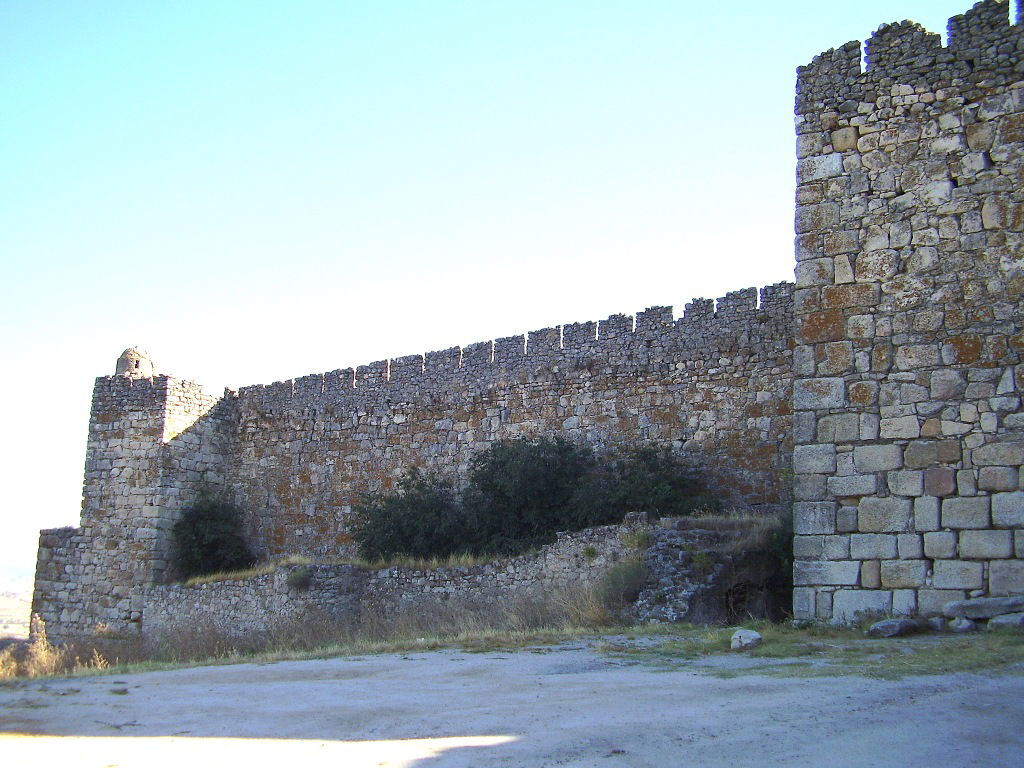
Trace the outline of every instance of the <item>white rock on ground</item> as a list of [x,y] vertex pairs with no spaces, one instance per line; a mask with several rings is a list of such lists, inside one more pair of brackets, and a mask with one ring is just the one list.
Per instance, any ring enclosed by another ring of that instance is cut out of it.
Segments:
[[762,636],[757,632],[753,630],[743,629],[739,629],[732,635],[730,648],[734,650],[748,650],[758,647],[762,641]]

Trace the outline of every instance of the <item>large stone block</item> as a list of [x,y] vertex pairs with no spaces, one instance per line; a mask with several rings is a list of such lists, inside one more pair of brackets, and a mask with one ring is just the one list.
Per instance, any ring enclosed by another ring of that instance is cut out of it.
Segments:
[[993,597],[951,601],[944,605],[943,612],[947,617],[954,618],[985,619],[1000,615],[1024,610],[1024,596],[1016,596],[1014,597]]
[[897,554],[897,536],[889,534],[853,534],[849,536],[850,544],[850,558],[858,560],[881,559],[895,558]]
[[989,507],[990,501],[989,497],[976,496],[970,497],[945,498],[942,502],[942,526],[946,528],[969,529],[981,529],[989,527],[990,522]]
[[836,446],[829,444],[813,444],[795,446],[793,453],[793,464],[794,472],[798,474],[829,474],[836,471]]
[[981,559],[985,560],[1006,558],[1013,557],[1013,536],[1011,530],[962,530],[959,536],[959,554],[962,559]]
[[816,379],[798,379],[794,384],[794,407],[799,410],[810,410],[834,408],[843,406],[845,389],[844,381],[840,378],[818,378]]
[[940,589],[962,589],[967,590],[980,589],[983,585],[983,565],[979,562],[956,560],[936,560],[934,564],[933,587]]
[[1024,560],[1015,559],[1013,560],[995,561],[990,564],[989,591],[991,595],[1017,595],[1024,594]]
[[877,476],[873,474],[866,475],[854,475],[843,477],[835,476],[827,478],[827,491],[837,497],[850,497],[870,495],[877,491]]
[[836,512],[837,504],[833,502],[798,502],[793,504],[794,518],[794,532],[799,535],[832,534],[836,533]]
[[811,620],[815,618],[815,590],[811,588],[796,587],[793,591],[793,606],[794,618]]
[[799,560],[794,562],[794,584],[798,586],[841,585],[856,585],[859,579],[860,571],[860,563],[856,561],[821,561]]
[[865,473],[898,469],[903,466],[903,451],[900,445],[870,445],[866,446],[855,446],[854,451],[854,463],[858,472]]
[[997,493],[991,496],[993,525],[1003,527],[1024,527],[1024,491]]
[[1024,463],[1024,442],[1001,442],[988,444],[975,449],[972,453],[972,461],[979,466],[990,466],[994,465],[1007,466],[1019,466]]
[[956,557],[957,553],[957,533],[953,531],[933,531],[924,534],[924,553],[926,557],[933,559],[952,559]]
[[855,622],[864,615],[889,615],[892,611],[892,592],[888,590],[838,590],[833,597],[833,619],[835,623],[846,624]]
[[858,526],[861,532],[881,532],[886,533],[907,532],[912,529],[913,511],[913,505],[910,499],[891,497],[885,498],[867,497],[861,499],[858,509]]
[[952,601],[957,601],[965,599],[966,593],[962,590],[919,589],[918,594],[918,614],[923,617],[943,615],[944,607]]
[[928,570],[928,560],[888,560],[881,563],[881,585],[886,588],[898,588],[902,589],[919,587],[924,585]]

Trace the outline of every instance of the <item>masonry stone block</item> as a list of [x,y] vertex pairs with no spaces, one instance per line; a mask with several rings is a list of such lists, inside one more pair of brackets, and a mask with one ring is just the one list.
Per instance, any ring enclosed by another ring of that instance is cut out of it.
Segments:
[[923,617],[936,616],[942,616],[946,605],[950,602],[964,600],[967,592],[960,590],[930,589],[924,588],[918,591],[918,614]]
[[994,561],[990,564],[989,591],[991,595],[1024,595],[1024,560],[1019,559],[1007,560]]
[[923,539],[921,534],[915,533],[909,534],[898,534],[898,554],[901,559],[920,559],[924,557],[923,548]]
[[991,498],[993,524],[1000,527],[1024,527],[1024,491],[1014,491],[1010,492],[993,494]]
[[962,371],[947,368],[933,371],[930,376],[930,383],[931,397],[936,400],[947,400],[959,398],[965,391],[967,384]]
[[956,471],[948,467],[929,467],[923,473],[923,492],[930,496],[943,497],[952,495],[956,490]]
[[957,533],[953,531],[934,531],[923,534],[925,556],[932,559],[952,559],[957,557]]
[[840,378],[818,378],[816,379],[799,379],[794,384],[794,394],[793,398],[794,406],[797,410],[810,410],[834,408],[842,407],[845,400],[845,382]]
[[962,530],[959,535],[959,557],[966,559],[980,559],[984,560],[1013,557],[1013,536],[1011,530]]
[[920,587],[924,585],[928,570],[928,560],[886,560],[881,563],[881,585],[886,588],[903,589]]
[[946,498],[942,502],[941,522],[943,527],[962,529],[978,529],[987,528],[990,523],[989,507],[990,503],[989,497],[977,496],[971,497]]
[[983,585],[983,564],[979,562],[958,560],[935,560],[933,567],[933,586],[938,589],[960,589],[969,590],[980,589]]
[[891,497],[882,498],[874,497],[861,498],[858,508],[858,526],[861,532],[885,532],[890,533],[911,531],[913,519],[913,505],[910,499]]
[[897,471],[891,472],[887,475],[887,479],[890,493],[901,496],[920,496],[924,493],[923,473],[919,471],[914,471]]
[[815,591],[813,588],[797,587],[793,591],[793,604],[794,618],[812,620],[815,616]]
[[979,470],[978,481],[978,490],[1006,492],[1017,490],[1019,473],[1016,467],[985,466]]
[[794,532],[799,535],[832,534],[836,533],[836,513],[837,505],[833,502],[797,502],[793,504],[794,516]]
[[917,612],[917,590],[913,589],[899,589],[893,591],[893,595],[892,614],[896,616],[914,616]]
[[882,418],[880,421],[880,437],[888,439],[911,439],[920,437],[920,422],[917,416],[906,415],[894,418]]
[[854,451],[854,461],[858,472],[865,473],[898,469],[903,466],[903,448],[898,445],[887,444],[879,445],[855,446]]
[[833,597],[833,622],[844,624],[852,623],[866,615],[887,615],[892,612],[893,596],[892,590],[850,590],[838,590]]
[[860,586],[866,589],[876,589],[881,588],[880,561],[876,560],[867,560],[860,563]]
[[850,559],[850,541],[848,536],[842,535],[824,536],[824,546],[823,550],[824,558],[830,560],[846,560]]
[[794,563],[794,584],[798,586],[823,585],[856,585],[859,579],[860,571],[860,563],[856,561],[824,561],[798,560]]
[[988,444],[975,449],[972,453],[972,461],[979,466],[1019,466],[1024,463],[1024,442],[999,442]]
[[897,554],[897,536],[889,534],[856,534],[849,535],[850,558],[858,560],[883,559],[895,558]]
[[836,470],[836,446],[831,444],[796,445],[793,454],[793,462],[794,472],[798,474],[831,473]]
[[795,559],[807,559],[814,560],[823,559],[824,555],[824,537],[820,535],[800,535],[794,536],[793,543],[793,554]]
[[852,497],[869,495],[875,493],[877,489],[877,476],[873,474],[866,475],[852,475],[844,477],[827,477],[827,491],[836,497]]
[[940,518],[940,499],[929,496],[924,496],[914,499],[914,530],[921,532],[938,530]]

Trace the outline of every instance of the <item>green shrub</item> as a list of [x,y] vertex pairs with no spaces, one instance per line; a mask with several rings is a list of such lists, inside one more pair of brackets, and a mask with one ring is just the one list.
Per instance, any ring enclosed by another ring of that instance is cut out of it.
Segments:
[[172,561],[182,579],[224,571],[235,571],[251,567],[256,562],[241,532],[241,522],[237,511],[232,505],[215,498],[205,496],[184,511],[181,518],[172,528]]
[[612,610],[619,610],[635,602],[649,575],[648,567],[641,558],[629,558],[618,563],[607,572],[601,581],[599,587],[599,593],[603,604]]
[[469,476],[463,499],[476,550],[498,553],[512,553],[553,540],[555,532],[580,529],[596,524],[574,504],[596,464],[592,450],[559,437],[510,440],[497,442],[471,459]]
[[600,466],[582,489],[575,503],[577,507],[586,509],[591,519],[607,521],[621,520],[625,512],[640,512],[647,518],[684,516],[700,510],[717,510],[720,504],[707,490],[701,480],[667,447],[640,446],[630,449],[621,456]]
[[463,553],[481,556],[516,554],[555,540],[556,533],[621,522],[626,512],[640,511],[649,517],[678,515],[718,506],[701,484],[670,450],[647,447],[636,448],[612,461],[599,461],[591,448],[559,437],[502,440],[472,457],[463,492],[459,495],[450,479],[414,468],[401,477],[395,492],[366,495],[356,506],[352,532],[363,559],[372,561],[397,557],[444,558]]
[[451,482],[437,474],[414,468],[405,473],[398,483],[397,492],[368,494],[354,508],[352,535],[359,548],[361,557],[370,561],[403,556],[418,558],[446,557],[470,550],[469,531],[466,520]]

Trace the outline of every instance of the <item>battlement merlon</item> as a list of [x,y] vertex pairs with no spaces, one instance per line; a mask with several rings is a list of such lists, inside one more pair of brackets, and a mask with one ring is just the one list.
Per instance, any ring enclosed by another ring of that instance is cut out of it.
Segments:
[[[893,85],[934,88],[957,81],[992,87],[994,80],[1008,82],[1021,79],[1022,41],[1024,37],[1024,0],[1016,0],[1016,25],[1010,25],[1010,0],[984,0],[963,14],[951,18],[948,23],[949,43],[944,48],[940,36],[909,20],[883,25],[868,39],[862,51],[861,41],[852,41],[816,56],[810,63],[797,69],[796,113],[801,116],[817,116],[824,112],[856,113],[861,102],[874,102],[877,95],[886,95]],[[866,52],[866,67],[861,66],[862,52]],[[818,120],[812,120],[808,130],[815,130]]]
[[766,341],[777,337],[781,344],[791,316],[794,284],[783,282],[761,288],[745,288],[715,300],[697,299],[688,303],[682,316],[676,319],[671,306],[651,307],[634,315],[617,314],[596,322],[571,323],[447,349],[381,360],[366,365],[307,375],[272,384],[247,386],[238,391],[241,398],[277,403],[291,399],[310,402],[318,398],[349,394],[374,397],[379,393],[392,393],[403,399],[420,396],[458,382],[498,380],[517,371],[610,355],[642,362],[654,340],[666,355],[690,355],[712,351],[716,344],[730,344],[737,334],[751,331]]

